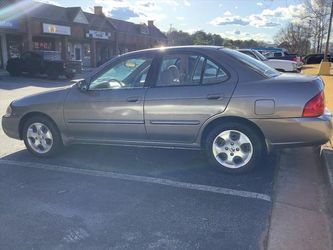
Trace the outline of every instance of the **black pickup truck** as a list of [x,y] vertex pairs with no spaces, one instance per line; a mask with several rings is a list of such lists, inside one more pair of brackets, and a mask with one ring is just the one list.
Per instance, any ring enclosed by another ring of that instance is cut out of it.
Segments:
[[31,51],[23,53],[19,58],[13,58],[8,60],[7,64],[6,69],[11,76],[18,76],[23,73],[27,73],[32,76],[39,74],[46,74],[49,79],[55,80],[60,76],[64,76],[68,79],[73,79],[76,73],[80,73],[82,69],[81,62],[77,61],[65,61],[60,59],[60,53],[56,51]]

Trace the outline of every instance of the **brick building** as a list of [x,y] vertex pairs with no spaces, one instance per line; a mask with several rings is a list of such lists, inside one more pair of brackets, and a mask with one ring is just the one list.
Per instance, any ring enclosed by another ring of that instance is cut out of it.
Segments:
[[106,61],[114,56],[130,51],[159,46],[166,44],[167,40],[166,36],[150,21],[146,24],[137,24],[107,17],[103,13],[102,7],[95,6],[94,13],[89,13],[85,12],[79,7],[74,7],[68,8],[37,2],[31,2],[16,0],[2,0],[0,4],[0,67],[4,69],[6,61],[10,58],[16,57],[25,51],[34,50],[46,50],[57,51],[62,59],[67,60],[74,60],[81,61],[84,66],[89,67],[94,67]]

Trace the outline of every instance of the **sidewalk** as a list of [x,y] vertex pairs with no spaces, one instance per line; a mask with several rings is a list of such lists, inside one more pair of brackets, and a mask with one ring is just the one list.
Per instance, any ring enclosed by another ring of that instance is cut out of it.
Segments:
[[277,178],[275,182],[275,193],[267,246],[267,250],[328,250],[333,249],[331,230],[330,232],[331,217],[329,213],[327,190],[325,184],[322,166],[317,152],[312,148],[301,148],[299,149],[286,149],[281,156]]
[[[311,148],[290,149],[286,149],[282,155],[275,186],[275,194],[267,245],[267,250],[328,250],[333,249],[332,236],[333,225],[332,212],[333,207],[332,203],[333,199],[333,155],[332,144],[329,143],[323,147],[321,160],[315,149]],[[331,76],[322,76],[325,86],[326,105],[333,112],[333,75]],[[303,74],[316,75],[319,65],[306,65],[302,72]]]

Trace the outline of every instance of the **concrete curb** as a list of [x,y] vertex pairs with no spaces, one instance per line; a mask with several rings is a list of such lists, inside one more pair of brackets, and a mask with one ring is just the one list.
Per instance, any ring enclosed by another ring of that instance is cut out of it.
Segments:
[[324,147],[322,150],[321,154],[321,158],[322,164],[324,168],[324,173],[329,185],[328,184],[331,193],[333,193],[333,149],[331,148]]

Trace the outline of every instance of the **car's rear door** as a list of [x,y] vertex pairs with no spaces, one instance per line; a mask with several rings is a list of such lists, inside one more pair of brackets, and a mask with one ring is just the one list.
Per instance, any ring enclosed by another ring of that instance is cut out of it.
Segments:
[[87,139],[101,141],[116,141],[120,140],[133,141],[139,141],[146,140],[146,132],[144,122],[143,108],[144,98],[147,88],[144,84],[153,59],[153,55],[144,55],[142,56],[133,56],[117,60],[96,77],[93,78],[88,91],[83,91],[78,88],[73,87],[70,92],[65,102],[64,111],[64,116],[67,128],[68,135],[78,139]]
[[238,79],[236,75],[212,59],[204,55],[193,52],[169,52],[162,55],[159,61],[159,65],[156,69],[157,73],[151,87],[147,90],[144,107],[146,128],[149,140],[153,141],[169,143],[194,143],[199,130],[205,121],[209,118],[224,111],[227,105],[237,83]]

